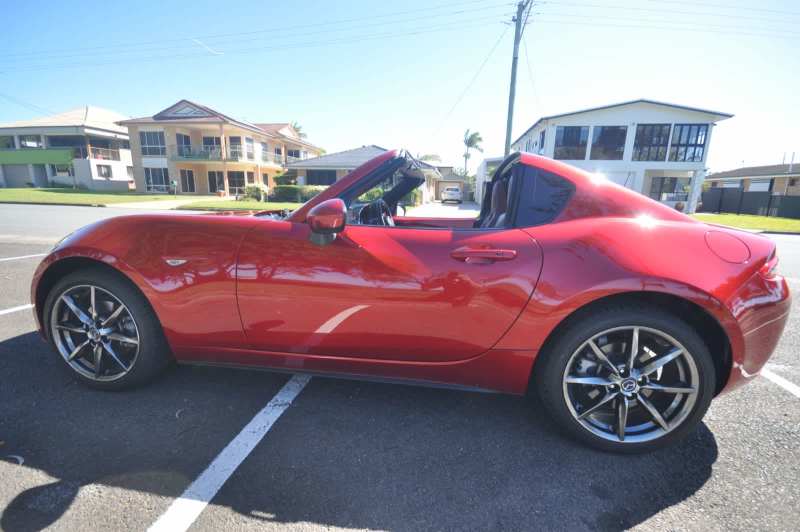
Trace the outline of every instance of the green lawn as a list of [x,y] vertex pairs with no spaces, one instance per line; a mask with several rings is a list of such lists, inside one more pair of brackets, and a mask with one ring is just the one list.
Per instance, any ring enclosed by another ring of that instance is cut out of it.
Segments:
[[699,220],[704,222],[730,226],[736,228],[758,230],[781,232],[789,232],[800,233],[800,219],[796,219],[747,215],[725,214],[695,214],[694,217]]
[[53,203],[83,205],[91,205],[98,204],[102,205],[128,202],[155,201],[176,198],[172,195],[154,194],[141,194],[125,192],[113,193],[103,193],[65,188],[0,188],[0,202],[37,203]]
[[285,202],[260,202],[253,200],[220,200],[216,201],[200,201],[187,204],[178,208],[185,210],[210,210],[219,211],[242,210],[262,211],[267,210],[280,210],[284,209],[293,210],[302,205],[301,203]]

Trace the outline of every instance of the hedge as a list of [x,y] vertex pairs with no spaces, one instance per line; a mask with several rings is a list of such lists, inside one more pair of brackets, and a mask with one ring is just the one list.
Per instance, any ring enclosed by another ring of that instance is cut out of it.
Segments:
[[272,190],[270,197],[270,201],[283,202],[305,202],[312,198],[327,188],[326,186],[314,185],[303,186],[299,185],[276,185]]

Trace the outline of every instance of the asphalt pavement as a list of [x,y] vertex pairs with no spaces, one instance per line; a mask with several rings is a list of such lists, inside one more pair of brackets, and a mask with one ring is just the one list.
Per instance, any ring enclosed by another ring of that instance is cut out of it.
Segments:
[[[1,313],[29,303],[29,281],[42,253],[67,232],[103,217],[130,212],[123,209],[0,205],[0,527],[4,530],[144,530],[177,511],[203,503],[189,522],[191,530],[248,529],[515,530],[796,530],[800,493],[800,397],[763,376],[741,390],[716,399],[700,427],[679,445],[645,456],[619,456],[593,451],[562,436],[536,402],[516,397],[313,377],[255,444],[209,500],[186,498],[186,490],[220,464],[219,457],[236,450],[245,428],[293,377],[280,373],[177,366],[152,385],[122,394],[91,391],[75,383],[61,368],[55,355],[36,334],[30,309]],[[769,366],[772,373],[800,386],[800,312],[794,307],[787,329]],[[776,236],[782,269],[794,290],[800,290],[800,236]]]

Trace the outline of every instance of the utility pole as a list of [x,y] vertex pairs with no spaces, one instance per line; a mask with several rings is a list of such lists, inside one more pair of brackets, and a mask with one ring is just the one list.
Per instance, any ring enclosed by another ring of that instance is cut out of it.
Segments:
[[506,133],[504,155],[507,156],[510,152],[513,117],[515,97],[516,76],[520,42],[524,28],[523,14],[528,5],[533,0],[520,0],[517,5],[517,13],[513,20],[515,23],[515,34],[512,60],[507,119]]

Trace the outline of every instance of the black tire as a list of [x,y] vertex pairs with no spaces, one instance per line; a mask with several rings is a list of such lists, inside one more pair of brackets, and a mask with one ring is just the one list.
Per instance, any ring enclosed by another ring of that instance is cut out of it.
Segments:
[[[172,362],[173,358],[159,321],[146,299],[130,281],[121,275],[103,268],[88,268],[69,274],[57,282],[50,291],[46,299],[42,316],[43,327],[50,343],[66,371],[74,378],[86,386],[97,389],[112,391],[125,390],[151,382]],[[51,318],[56,300],[68,289],[81,285],[94,285],[112,294],[126,306],[136,325],[139,337],[138,352],[128,372],[114,381],[98,381],[88,377],[75,370],[60,352],[51,331]]]
[[[605,451],[624,453],[637,453],[650,452],[677,442],[693,430],[701,421],[709,406],[714,394],[716,375],[714,363],[706,345],[693,327],[674,315],[647,304],[625,303],[595,307],[589,312],[570,319],[565,328],[545,347],[535,365],[532,382],[543,405],[553,419],[567,434],[592,447]],[[650,441],[612,441],[597,435],[585,427],[573,413],[574,407],[568,406],[564,382],[567,365],[572,357],[586,341],[606,331],[629,326],[646,328],[666,333],[681,344],[695,363],[699,380],[693,405],[684,419],[664,434]]]

